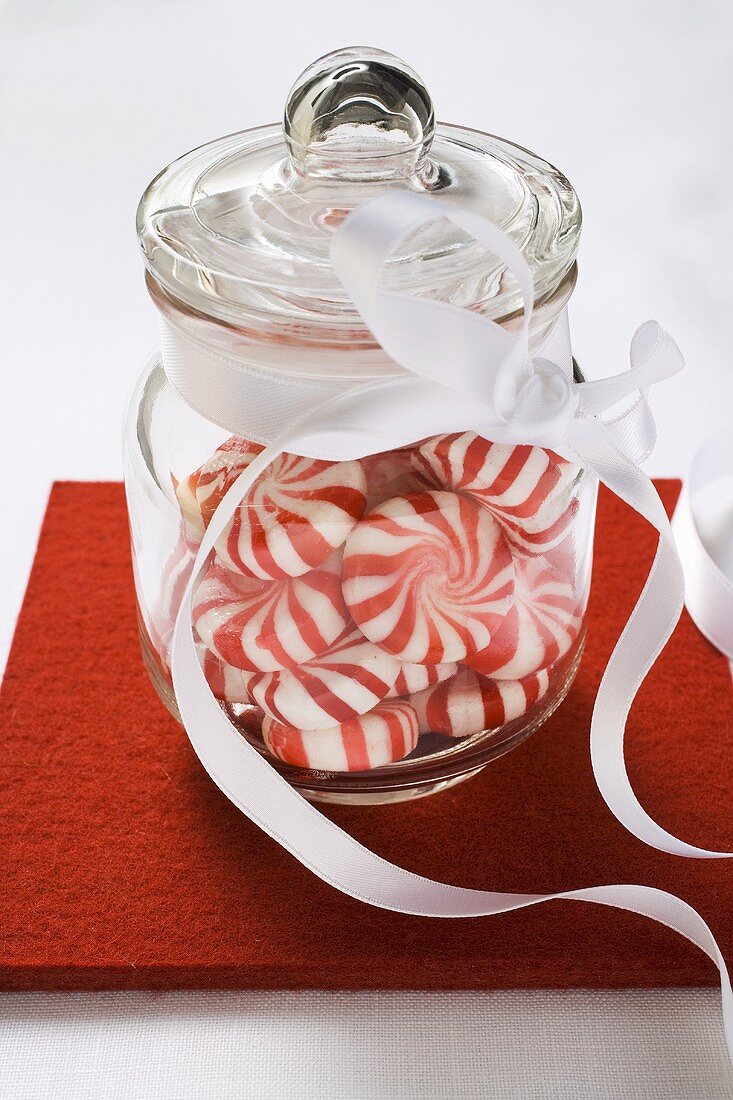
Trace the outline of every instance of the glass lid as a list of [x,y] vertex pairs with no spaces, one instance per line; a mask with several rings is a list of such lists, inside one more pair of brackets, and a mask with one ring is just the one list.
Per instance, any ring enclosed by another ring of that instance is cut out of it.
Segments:
[[[579,202],[569,182],[550,164],[504,139],[452,125],[435,123],[432,102],[422,81],[410,67],[388,53],[361,47],[336,51],[311,64],[296,81],[286,102],[283,126],[268,125],[221,138],[187,154],[164,169],[147,188],[139,206],[137,224],[151,291],[159,302],[229,325],[254,338],[368,347],[374,344],[330,265],[329,248],[332,234],[349,211],[387,188],[424,192],[480,212],[505,230],[520,247],[532,268],[538,305],[552,295],[574,268],[581,222]],[[520,306],[517,289],[498,260],[456,228],[442,221],[413,233],[386,268],[384,285],[465,305],[498,319],[511,316]]]

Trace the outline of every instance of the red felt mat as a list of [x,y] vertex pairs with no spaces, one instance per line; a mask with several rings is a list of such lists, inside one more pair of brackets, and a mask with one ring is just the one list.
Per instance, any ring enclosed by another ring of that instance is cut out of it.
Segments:
[[[637,916],[577,903],[553,903],[518,913],[475,921],[408,918],[368,908],[322,884],[234,809],[203,772],[182,730],[158,702],[142,668],[137,642],[123,493],[120,485],[64,483],[54,487],[0,699],[3,786],[0,986],[5,989],[250,987],[405,988],[594,987],[713,984],[718,975],[708,960],[678,936]],[[601,494],[588,646],[581,671],[565,704],[536,735],[467,783],[427,800],[392,807],[329,809],[334,819],[383,855],[415,871],[455,883],[504,891],[545,892],[607,882],[640,882],[672,890],[693,904],[709,922],[729,960],[733,958],[733,865],[685,860],[651,851],[626,833],[600,801],[589,766],[588,731],[592,702],[603,666],[646,575],[655,541],[649,528],[606,492]],[[627,738],[630,775],[645,805],[664,826],[696,844],[719,849],[733,847],[733,703],[728,665],[685,618],[633,707]],[[659,487],[670,509],[680,486],[669,480]]]

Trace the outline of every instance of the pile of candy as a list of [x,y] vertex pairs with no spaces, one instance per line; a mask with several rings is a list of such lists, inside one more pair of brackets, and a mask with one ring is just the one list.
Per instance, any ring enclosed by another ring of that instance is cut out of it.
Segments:
[[[582,613],[574,587],[573,555],[568,534],[578,503],[572,491],[578,468],[540,447],[495,445],[471,433],[437,436],[414,446],[353,461],[327,462],[283,453],[246,493],[194,595],[193,617],[206,677],[217,698],[226,703],[254,704],[263,711],[262,737],[271,754],[292,765],[328,771],[362,771],[399,760],[413,752],[423,732],[460,739],[519,718],[548,693],[554,667],[568,652],[580,632]],[[226,490],[263,447],[232,437],[176,488],[190,557]]]

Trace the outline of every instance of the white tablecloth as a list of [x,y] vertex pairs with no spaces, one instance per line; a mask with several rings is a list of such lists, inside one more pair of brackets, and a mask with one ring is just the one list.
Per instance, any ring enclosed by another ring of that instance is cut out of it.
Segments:
[[13,1100],[118,1098],[122,1100],[240,1100],[244,1097],[260,1100],[371,1100],[375,1098],[443,1100],[499,1098],[503,1100],[618,1100],[622,1098],[731,1100],[733,1084],[721,1034],[711,1023],[716,1011],[714,994],[693,990],[620,993],[600,992],[440,993],[237,993],[8,995],[0,1000],[0,1064],[5,1096]]
[[[214,136],[279,117],[287,88],[305,63],[329,49],[363,40],[403,55],[425,77],[441,117],[503,134],[559,163],[581,194],[586,216],[579,283],[572,311],[575,349],[591,376],[623,368],[629,337],[640,320],[653,315],[673,330],[688,358],[689,371],[653,394],[661,438],[650,472],[679,475],[702,437],[730,417],[733,400],[731,281],[732,231],[730,120],[733,20],[726,0],[622,0],[606,7],[577,0],[521,0],[502,6],[460,0],[447,5],[373,0],[368,3],[244,4],[239,0],[65,0],[8,0],[0,6],[3,111],[0,186],[0,340],[3,361],[0,502],[0,665],[4,661],[23,592],[50,483],[54,478],[120,478],[120,423],[124,404],[156,336],[154,313],[144,290],[134,234],[135,203],[145,184],[168,160]],[[0,1094],[10,1097],[665,1097],[733,1097],[733,1076],[723,1055],[717,995],[711,991],[635,993],[359,994],[12,995],[0,999]]]

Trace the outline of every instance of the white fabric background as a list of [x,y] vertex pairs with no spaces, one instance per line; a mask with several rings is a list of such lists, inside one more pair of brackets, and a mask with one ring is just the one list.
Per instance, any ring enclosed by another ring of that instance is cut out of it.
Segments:
[[6,1098],[72,1100],[196,1100],[200,1098],[276,1100],[333,1100],[497,1098],[504,1100],[618,1100],[622,1098],[731,1100],[733,1088],[722,1039],[709,1025],[711,999],[705,991],[613,994],[608,992],[440,993],[239,993],[11,995],[1,999],[0,1057]]
[[[360,41],[390,49],[409,60],[431,87],[439,117],[503,134],[560,164],[581,194],[585,213],[580,280],[572,310],[575,349],[592,377],[624,367],[628,340],[639,321],[653,315],[672,330],[689,359],[688,372],[653,393],[661,440],[649,471],[680,474],[703,436],[732,417],[733,386],[730,258],[733,254],[731,107],[733,87],[733,8],[724,0],[624,0],[603,6],[582,0],[453,1],[449,6],[425,0],[322,0],[268,5],[237,0],[0,0],[2,111],[0,138],[0,517],[0,668],[9,646],[50,484],[54,478],[120,478],[120,415],[156,335],[154,314],[145,294],[134,234],[135,203],[152,174],[176,155],[214,136],[279,117],[288,86],[303,66],[326,50]],[[359,994],[12,995],[0,999],[0,1093],[13,1097],[733,1097],[733,1077],[723,1054],[717,995],[711,991],[635,993]]]

